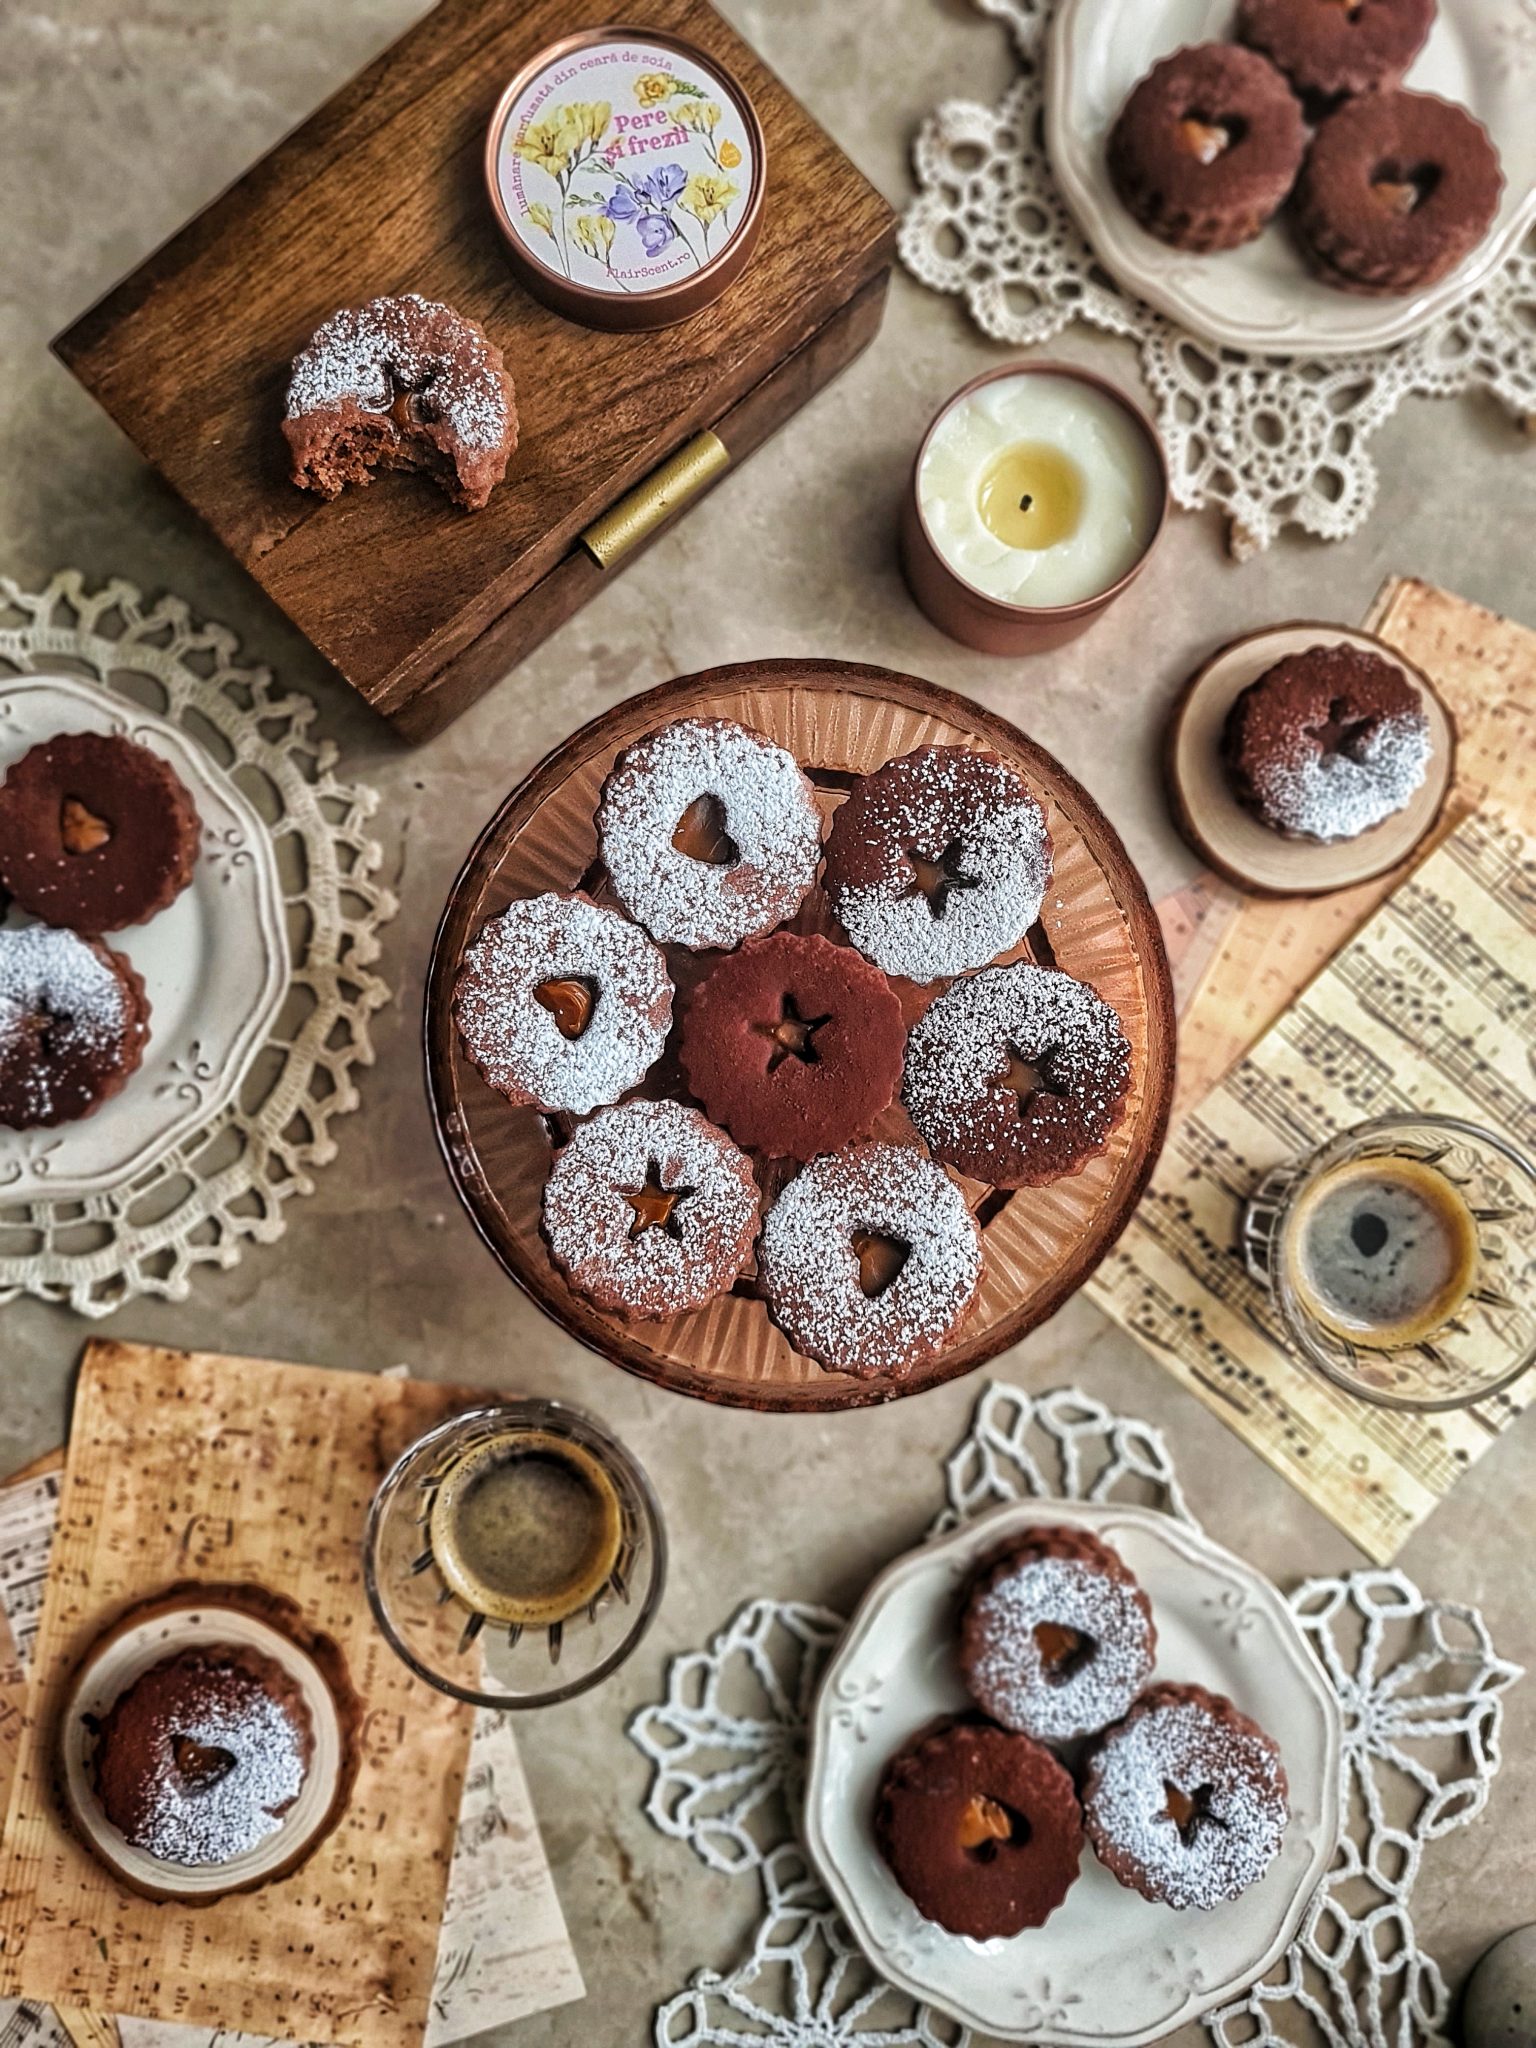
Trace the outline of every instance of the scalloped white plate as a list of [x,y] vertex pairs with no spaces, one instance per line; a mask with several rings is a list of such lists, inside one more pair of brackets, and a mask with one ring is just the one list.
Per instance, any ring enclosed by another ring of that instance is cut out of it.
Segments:
[[1487,128],[1501,155],[1505,181],[1499,212],[1488,235],[1457,269],[1425,291],[1400,298],[1361,297],[1326,286],[1310,273],[1281,218],[1243,248],[1200,257],[1175,250],[1144,231],[1121,205],[1110,183],[1104,157],[1108,132],[1130,90],[1158,59],[1187,44],[1229,38],[1235,14],[1234,0],[1061,0],[1052,27],[1045,97],[1045,136],[1052,166],[1065,197],[1097,255],[1124,288],[1200,337],[1242,350],[1322,356],[1380,349],[1407,338],[1468,297],[1515,249],[1536,217],[1536,11],[1531,0],[1440,0],[1433,28],[1404,83],[1466,105]]
[[[68,731],[122,733],[167,758],[191,793],[202,824],[202,842],[192,881],[172,905],[149,923],[106,936],[109,947],[127,955],[144,979],[150,1006],[150,1038],[141,1067],[99,1111],[77,1122],[20,1132],[0,1130],[0,1200],[67,1199],[107,1192],[130,1178],[229,1103],[274,1022],[289,985],[290,963],[283,899],[271,837],[249,801],[195,740],[177,726],[79,677],[24,675],[0,685],[0,772],[40,741]],[[26,922],[12,909],[8,922]]]
[[[1076,2048],[1139,2048],[1217,2006],[1261,1977],[1287,1947],[1337,1845],[1342,1728],[1339,1704],[1282,1597],[1259,1573],[1197,1531],[1149,1508],[1032,1500],[1001,1508],[895,1561],[869,1587],[825,1675],[813,1715],[805,1836],[813,1861],[860,1945],[878,1969],[904,1990],[1001,2039]],[[1240,1898],[1208,1913],[1178,1912],[1121,1887],[1085,1848],[1081,1873],[1064,1903],[1042,1928],[986,1944],[957,1936],[923,1919],[893,1879],[875,1844],[872,1823],[879,1781],[888,1758],[930,1720],[968,1707],[955,1652],[957,1593],[980,1555],[1029,1526],[1064,1524],[1089,1528],[1120,1552],[1153,1602],[1158,1638],[1155,1677],[1195,1682],[1230,1697],[1280,1745],[1290,1787],[1291,1819],[1281,1851],[1265,1877]]]

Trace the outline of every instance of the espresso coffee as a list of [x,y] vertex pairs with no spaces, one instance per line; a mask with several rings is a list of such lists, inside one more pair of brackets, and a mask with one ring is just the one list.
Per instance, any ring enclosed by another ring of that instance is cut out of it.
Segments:
[[551,1627],[589,1606],[609,1585],[623,1545],[623,1513],[617,1492],[605,1469],[583,1445],[541,1429],[515,1428],[476,1447],[442,1478],[429,1513],[430,1550],[437,1569],[460,1603],[492,1621],[528,1627]]
[[1422,1342],[1449,1322],[1476,1282],[1478,1262],[1477,1224],[1461,1192],[1432,1166],[1402,1155],[1356,1159],[1324,1174],[1303,1194],[1287,1234],[1286,1263],[1291,1285],[1307,1310],[1321,1323],[1358,1345],[1385,1350]]

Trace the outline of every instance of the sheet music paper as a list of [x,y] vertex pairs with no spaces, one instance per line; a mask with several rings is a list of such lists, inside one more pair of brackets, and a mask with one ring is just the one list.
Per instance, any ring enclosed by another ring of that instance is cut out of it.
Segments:
[[[483,1711],[476,1715],[445,1904],[425,2048],[433,2048],[583,1997],[584,1985],[546,1862],[510,1716]],[[0,1487],[0,1633],[6,1625],[23,1668],[34,1643],[57,1516],[61,1473],[52,1471]],[[115,2023],[124,2048],[276,2048],[262,2037],[125,2016]],[[50,2007],[0,2000],[0,2048],[77,2048],[72,2036]],[[7,1726],[16,1711],[5,1684],[6,1657],[0,1654],[0,1793],[15,1757]]]
[[[1089,1295],[1377,1561],[1387,1561],[1536,1391],[1530,1379],[1468,1410],[1417,1417],[1354,1400],[1291,1357],[1266,1291],[1247,1276],[1237,1245],[1242,1201],[1269,1168],[1309,1152],[1336,1132],[1372,1117],[1411,1110],[1457,1115],[1500,1132],[1524,1151],[1536,1150],[1536,857],[1520,833],[1483,814],[1462,824],[1390,899],[1214,1091],[1176,1128],[1136,1218],[1089,1285]],[[1511,1276],[1511,1284],[1536,1285],[1536,1275]]]

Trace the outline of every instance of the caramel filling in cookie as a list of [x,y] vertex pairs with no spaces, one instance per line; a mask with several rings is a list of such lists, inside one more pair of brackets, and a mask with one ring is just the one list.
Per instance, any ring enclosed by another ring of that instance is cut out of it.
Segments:
[[1376,167],[1369,184],[1372,199],[1386,211],[1404,216],[1409,215],[1429,199],[1441,180],[1439,167],[1427,162],[1406,167],[1390,161]]
[[1047,1047],[1033,1060],[1026,1057],[1010,1044],[1007,1054],[1007,1065],[1001,1084],[1016,1097],[1020,1118],[1026,1115],[1040,1094],[1062,1096],[1067,1090],[1053,1077],[1053,1063],[1059,1049],[1054,1046]]
[[651,1228],[657,1228],[676,1238],[681,1237],[681,1220],[676,1213],[681,1204],[698,1192],[694,1187],[680,1186],[669,1189],[664,1186],[658,1162],[653,1158],[648,1165],[645,1181],[641,1187],[624,1195],[634,1217],[629,1232],[630,1241],[640,1238]]
[[1047,1683],[1065,1684],[1089,1663],[1097,1651],[1097,1644],[1091,1636],[1066,1624],[1046,1619],[1034,1625],[1033,1635]]
[[579,1039],[588,1027],[597,998],[596,982],[584,977],[562,977],[538,983],[532,992],[535,1001],[552,1016],[562,1037],[571,1041]]
[[217,1783],[235,1768],[237,1760],[232,1752],[219,1746],[201,1742],[191,1735],[176,1733],[171,1738],[171,1748],[174,1765],[184,1782],[192,1789],[208,1788]]
[[65,797],[60,806],[60,838],[66,853],[73,855],[89,854],[109,842],[113,836],[113,828],[106,820],[93,813],[85,803],[74,797]]
[[727,830],[725,810],[720,798],[706,792],[690,802],[681,815],[671,837],[673,848],[688,857],[713,866],[731,866],[740,859],[739,849]]
[[1247,125],[1240,117],[1226,117],[1215,119],[1202,112],[1190,111],[1180,121],[1177,128],[1177,143],[1179,148],[1203,165],[1210,165],[1242,139]]
[[904,901],[920,896],[925,897],[934,918],[943,918],[951,893],[979,888],[981,878],[964,871],[961,842],[954,840],[947,845],[935,860],[927,858],[916,848],[908,849],[906,857],[913,871],[913,881],[904,894]]
[[773,1049],[769,1055],[767,1072],[773,1073],[790,1057],[807,1064],[819,1063],[820,1056],[815,1045],[815,1035],[831,1021],[830,1014],[812,1018],[802,1017],[791,995],[783,997],[780,1019],[775,1023],[757,1023],[752,1028],[755,1033],[772,1041]]
[[981,1862],[992,1862],[1003,1844],[1022,1845],[1029,1840],[1031,1830],[1025,1816],[992,1797],[978,1794],[972,1798],[960,1816],[957,1832],[958,1845],[966,1854]]
[[895,1282],[910,1256],[911,1246],[902,1239],[874,1230],[861,1230],[854,1233],[852,1242],[859,1269],[859,1285],[866,1298],[877,1299]]
[[1224,1825],[1213,1812],[1214,1788],[1211,1784],[1200,1785],[1187,1792],[1172,1781],[1164,1779],[1165,1809],[1157,1818],[1171,1822],[1185,1848],[1193,1847],[1197,1836],[1203,1827]]

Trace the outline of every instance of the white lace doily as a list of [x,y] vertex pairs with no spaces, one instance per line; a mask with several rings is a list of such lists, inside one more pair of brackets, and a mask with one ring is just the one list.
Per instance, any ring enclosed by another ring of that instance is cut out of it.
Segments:
[[[1378,1570],[1303,1583],[1290,1601],[1345,1707],[1340,1850],[1282,1963],[1243,1998],[1205,2016],[1219,2048],[1280,2048],[1304,2034],[1352,2048],[1439,2048],[1450,2003],[1441,1972],[1415,1942],[1410,1899],[1427,1844],[1482,1812],[1498,1763],[1503,1693],[1522,1672],[1496,1654],[1477,1610],[1425,1598],[1400,1571]],[[749,1957],[726,1974],[706,1968],[656,2011],[654,2042],[672,2048],[965,2048],[967,2030],[888,1985],[857,1950],[797,1843],[809,1703],[843,1621],[823,1608],[763,1599],[748,1602],[705,1650],[674,1659],[664,1701],[640,1710],[628,1732],[655,1767],[645,1812],[716,1871],[757,1875],[764,1908]],[[969,1432],[946,1463],[946,1506],[928,1532],[933,1536],[1004,1500],[1053,1497],[1141,1501],[1193,1524],[1161,1432],[1070,1388],[1037,1396],[993,1383],[979,1401]]]
[[236,637],[222,626],[195,623],[183,602],[167,597],[147,606],[134,586],[119,579],[91,592],[78,572],[63,571],[35,595],[0,576],[0,675],[57,669],[83,674],[180,725],[224,767],[231,768],[268,823],[279,853],[293,960],[290,997],[234,1103],[118,1190],[73,1201],[0,1202],[0,1304],[24,1295],[66,1303],[85,1316],[103,1317],[140,1295],[185,1298],[197,1265],[235,1265],[247,1241],[272,1242],[284,1232],[283,1203],[313,1189],[313,1170],[334,1156],[331,1120],[358,1105],[353,1070],[373,1062],[369,1020],[390,994],[373,970],[380,928],[396,913],[396,898],[376,880],[382,852],[365,830],[378,799],[372,790],[336,779],[336,746],[313,735],[314,703],[277,687],[268,671],[239,663]]
[[1536,416],[1536,234],[1470,299],[1414,337],[1389,349],[1322,360],[1252,356],[1207,345],[1122,291],[1099,265],[1056,186],[1040,137],[1044,52],[1055,0],[973,0],[1010,27],[1022,74],[995,108],[958,100],[941,105],[920,130],[914,154],[919,195],[902,220],[899,252],[913,275],[939,291],[962,295],[982,331],[1019,347],[1045,343],[1075,320],[1136,341],[1168,459],[1174,496],[1187,509],[1216,504],[1229,514],[1231,549],[1240,559],[1267,547],[1287,522],[1330,540],[1354,534],[1370,514],[1378,486],[1369,440],[1409,395],[1448,396],[1485,388],[1521,422]]

